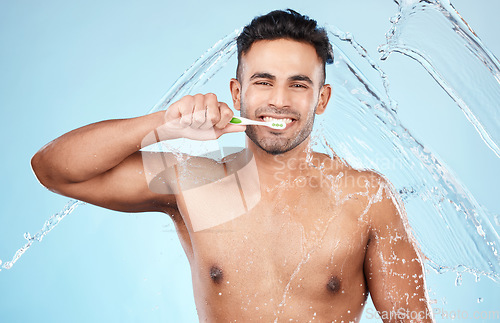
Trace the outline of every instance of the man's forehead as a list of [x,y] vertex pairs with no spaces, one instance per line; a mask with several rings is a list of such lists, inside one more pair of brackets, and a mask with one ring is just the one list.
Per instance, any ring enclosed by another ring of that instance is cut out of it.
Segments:
[[295,75],[304,75],[315,81],[320,79],[322,75],[323,63],[317,54],[315,49],[311,44],[287,39],[279,39],[275,40],[261,40],[254,42],[248,51],[242,54],[240,63],[244,79],[248,79],[256,74],[263,74],[267,73],[276,77],[284,77],[289,78]]

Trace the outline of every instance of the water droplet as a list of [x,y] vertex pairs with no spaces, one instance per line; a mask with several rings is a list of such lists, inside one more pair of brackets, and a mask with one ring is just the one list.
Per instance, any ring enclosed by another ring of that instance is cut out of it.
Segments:
[[457,277],[455,283],[456,286],[461,286],[462,282],[462,275],[459,273],[457,273]]
[[480,296],[477,300],[477,303],[482,303],[483,302],[483,298],[481,297]]
[[219,295],[222,295],[221,291],[220,293],[219,291]]

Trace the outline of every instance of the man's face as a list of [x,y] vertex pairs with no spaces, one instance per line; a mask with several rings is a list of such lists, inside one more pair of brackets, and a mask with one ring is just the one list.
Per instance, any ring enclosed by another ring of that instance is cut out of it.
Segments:
[[280,119],[288,124],[284,130],[277,130],[261,126],[247,126],[246,134],[257,146],[271,154],[278,154],[286,152],[298,146],[310,135],[313,126],[315,113],[319,114],[323,112],[330,95],[330,85],[323,86],[323,65],[313,46],[305,43],[284,39],[276,40],[263,40],[255,42],[247,53],[241,56],[239,81],[232,80],[231,88],[236,109],[241,111],[241,116],[256,120],[267,120]]

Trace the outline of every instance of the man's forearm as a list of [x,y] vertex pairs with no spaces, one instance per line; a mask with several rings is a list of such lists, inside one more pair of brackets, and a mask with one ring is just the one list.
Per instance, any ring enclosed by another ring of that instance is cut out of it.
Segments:
[[164,110],[155,113],[135,118],[103,121],[82,127],[65,134],[51,142],[38,151],[32,159],[32,167],[40,181],[45,185],[56,182],[71,183],[82,182],[90,179],[111,169],[135,152],[141,149],[144,145],[143,141],[146,136],[164,123]]

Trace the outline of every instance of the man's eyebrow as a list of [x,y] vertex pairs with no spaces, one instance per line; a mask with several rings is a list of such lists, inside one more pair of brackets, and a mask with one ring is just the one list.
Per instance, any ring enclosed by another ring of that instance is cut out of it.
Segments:
[[[288,81],[305,81],[311,85],[313,85],[313,81],[306,75],[300,74],[297,75],[289,76]],[[269,73],[263,72],[259,73],[256,73],[251,76],[250,79],[251,80],[258,78],[270,79],[271,80],[276,80],[276,76],[273,75]]]
[[305,75],[300,74],[302,75],[295,75],[288,78],[289,81],[305,81],[311,85],[313,85],[313,81],[307,76]]
[[275,76],[269,73],[263,72],[261,73],[256,73],[251,76],[250,79],[251,80],[258,78],[262,78],[274,80],[277,78]]

